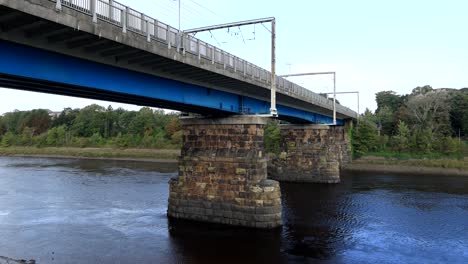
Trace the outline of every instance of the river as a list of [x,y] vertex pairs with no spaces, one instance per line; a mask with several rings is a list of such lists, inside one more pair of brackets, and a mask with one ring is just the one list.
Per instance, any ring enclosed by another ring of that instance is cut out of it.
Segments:
[[425,176],[370,174],[343,175],[342,184],[332,185],[282,183],[282,190],[284,226],[280,229],[265,231],[183,221],[168,220],[166,213],[169,179],[176,175],[176,164],[70,159],[18,158],[0,157],[0,255],[17,259],[34,259],[39,263],[268,263],[468,263],[468,177]]

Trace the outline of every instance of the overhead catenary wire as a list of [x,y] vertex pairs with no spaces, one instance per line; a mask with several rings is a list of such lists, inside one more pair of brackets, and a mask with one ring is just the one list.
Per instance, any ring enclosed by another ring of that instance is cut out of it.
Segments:
[[261,24],[267,31],[271,33],[271,30],[266,27],[262,22]]
[[218,43],[219,46],[221,46],[221,44],[219,42],[214,36],[211,31],[210,29],[209,32],[214,40]]

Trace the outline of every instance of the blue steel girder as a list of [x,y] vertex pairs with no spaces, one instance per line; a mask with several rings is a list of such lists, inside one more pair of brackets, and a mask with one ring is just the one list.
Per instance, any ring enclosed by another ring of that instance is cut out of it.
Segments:
[[[222,115],[231,114],[269,114],[270,103],[267,101],[209,88],[168,79],[69,56],[6,41],[0,39],[0,85],[4,87],[97,99],[166,108],[183,111],[187,111],[204,114]],[[302,123],[332,123],[332,117],[283,105],[279,102],[277,106],[279,119]],[[343,125],[343,120],[337,119],[337,125]]]

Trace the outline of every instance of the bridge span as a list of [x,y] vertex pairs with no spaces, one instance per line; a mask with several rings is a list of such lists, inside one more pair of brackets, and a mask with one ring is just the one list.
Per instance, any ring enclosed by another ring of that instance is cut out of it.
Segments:
[[[266,120],[259,115],[270,113],[271,73],[266,70],[175,29],[155,19],[112,0],[0,0],[0,86],[10,88],[136,104],[197,113],[210,117],[183,119],[183,145],[178,178],[171,181],[168,214],[172,217],[262,228],[271,228],[281,225],[281,204],[279,184],[275,181],[267,179],[267,159],[264,148],[263,137]],[[302,176],[285,178],[281,176],[276,179],[315,182],[339,182],[339,165],[349,157],[347,129],[349,121],[358,117],[355,112],[341,105],[336,108],[337,126],[315,125],[296,126],[299,124],[330,124],[333,120],[333,103],[326,98],[275,75],[278,118],[297,124],[282,128],[282,157],[273,163],[275,175],[287,172]]]

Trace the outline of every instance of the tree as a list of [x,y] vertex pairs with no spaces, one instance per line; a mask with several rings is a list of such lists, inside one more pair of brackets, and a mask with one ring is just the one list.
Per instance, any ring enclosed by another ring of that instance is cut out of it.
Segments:
[[6,125],[3,117],[1,115],[0,117],[0,138],[7,130]]
[[97,133],[101,135],[104,133],[106,124],[106,110],[104,107],[94,104],[92,104],[80,110],[73,123],[72,129],[76,135],[84,137],[90,137]]
[[166,126],[165,129],[166,133],[169,138],[171,138],[176,132],[181,130],[181,126],[180,121],[178,117],[173,117]]
[[384,107],[388,107],[395,114],[403,103],[402,97],[396,94],[396,92],[392,91],[383,91],[381,92],[376,93],[376,97],[377,107],[376,113],[380,112],[380,110]]
[[389,136],[394,134],[396,130],[396,117],[395,113],[391,110],[389,106],[383,106],[380,110],[379,112],[376,112],[375,117],[376,122],[380,128],[381,130],[381,134],[384,135],[389,135]]
[[451,133],[449,113],[450,111],[450,106],[449,101],[450,95],[448,91],[440,89],[426,92],[425,94],[417,94],[409,97],[409,98],[405,105],[408,110],[407,114],[409,119],[408,121],[413,124],[413,129],[422,131],[426,129],[431,129],[432,133],[445,135]]
[[419,86],[413,89],[411,95],[412,96],[419,95],[423,95],[434,90],[430,85],[424,85],[426,86],[419,87]]
[[28,111],[25,113],[24,118],[22,125],[21,132],[24,127],[29,127],[31,128],[34,135],[38,135],[43,133],[45,132],[50,128],[52,121],[48,110],[40,109],[33,109],[35,110]]
[[353,149],[353,154],[355,157],[359,157],[369,152],[376,151],[378,147],[377,126],[371,121],[365,118],[361,118],[356,127],[353,131],[352,145]]
[[466,137],[468,134],[468,89],[465,90],[455,91],[452,92],[453,96],[451,98],[450,109],[449,116],[450,114],[450,119],[452,130],[455,136],[458,136],[459,131],[462,137]]
[[70,128],[73,124],[76,118],[80,111],[80,109],[73,109],[69,107],[65,108],[64,108],[58,117],[53,120],[52,125],[53,127],[57,127],[63,125]]
[[21,135],[21,145],[27,146],[31,146],[33,143],[33,138],[34,134],[32,129],[28,127],[25,127]]
[[146,134],[149,135],[153,135],[154,129],[154,123],[155,121],[152,109],[148,107],[142,107],[130,123],[129,126],[129,131],[131,134],[138,135],[142,137]]
[[398,134],[393,137],[393,146],[396,151],[402,153],[406,153],[409,151],[410,147],[409,141],[410,135],[410,130],[406,124],[402,121],[400,121],[398,125],[397,133]]

